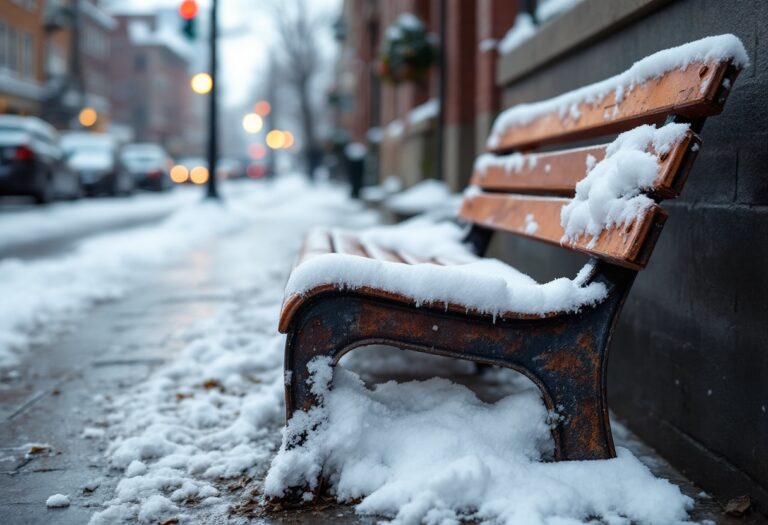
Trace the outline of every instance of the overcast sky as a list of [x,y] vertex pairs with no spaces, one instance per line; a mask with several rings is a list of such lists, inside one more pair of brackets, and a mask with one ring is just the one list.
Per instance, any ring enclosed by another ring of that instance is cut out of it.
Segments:
[[[222,86],[226,86],[226,104],[244,102],[252,96],[257,76],[265,70],[268,59],[269,48],[275,37],[269,10],[263,7],[263,0],[218,0],[220,26],[219,30],[224,36],[220,41],[220,73],[223,77]],[[122,3],[128,2],[142,8],[177,7],[182,0],[118,0]],[[326,11],[340,10],[341,0],[309,0],[308,4],[311,8]],[[202,8],[210,5],[210,0],[198,0]]]

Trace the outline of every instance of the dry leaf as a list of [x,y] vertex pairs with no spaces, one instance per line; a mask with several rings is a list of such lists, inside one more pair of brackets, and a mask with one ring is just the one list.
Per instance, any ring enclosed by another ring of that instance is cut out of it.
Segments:
[[737,497],[733,498],[727,502],[724,512],[729,515],[738,517],[742,516],[750,509],[751,505],[751,500],[749,495],[742,495]]

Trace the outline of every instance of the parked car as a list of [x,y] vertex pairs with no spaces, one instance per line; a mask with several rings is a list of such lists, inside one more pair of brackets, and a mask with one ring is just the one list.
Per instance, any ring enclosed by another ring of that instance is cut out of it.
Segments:
[[135,143],[126,145],[123,149],[121,155],[122,163],[131,174],[135,187],[157,191],[164,191],[172,187],[169,173],[173,163],[166,151],[160,145],[149,143]]
[[35,117],[24,117],[12,115],[0,115],[0,195],[10,195],[31,196],[40,204],[46,203],[58,197],[75,198],[81,196],[81,187],[77,175],[68,168],[60,142],[59,135],[51,125]]
[[120,157],[120,147],[117,139],[108,134],[84,132],[69,132],[62,135],[62,146],[67,154],[68,164],[79,175],[82,186],[88,195],[104,194],[112,196],[131,194],[134,188],[133,179],[122,163]]

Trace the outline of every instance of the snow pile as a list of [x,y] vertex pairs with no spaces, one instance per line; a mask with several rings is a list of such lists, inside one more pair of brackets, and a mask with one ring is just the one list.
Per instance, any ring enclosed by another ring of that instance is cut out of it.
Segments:
[[[227,260],[227,284],[220,291],[222,307],[207,319],[157,344],[181,347],[174,360],[158,370],[143,384],[132,386],[125,396],[107,403],[107,458],[111,466],[123,474],[112,497],[91,520],[92,525],[128,522],[159,523],[176,517],[183,523],[214,523],[229,515],[231,505],[243,500],[244,492],[231,492],[230,485],[261,478],[279,443],[279,429],[283,423],[283,362],[284,338],[276,329],[285,281],[303,234],[317,222],[325,224],[370,225],[374,216],[361,212],[358,204],[349,201],[344,192],[322,184],[310,185],[303,181],[278,179],[277,184],[255,186],[253,192],[241,191],[238,210],[222,210],[243,224],[226,243],[230,248],[216,256]],[[258,249],[262,243],[270,249]]]
[[437,208],[450,207],[455,201],[455,197],[450,191],[446,183],[432,179],[426,179],[412,186],[406,190],[389,198],[386,203],[388,209],[396,213],[404,215],[412,215],[432,210]]
[[412,109],[408,115],[408,120],[410,124],[417,124],[438,116],[440,105],[438,99],[432,98],[426,102]]
[[688,124],[671,123],[657,129],[654,125],[643,125],[620,135],[607,147],[605,159],[594,165],[594,157],[588,157],[587,176],[576,184],[576,197],[561,210],[561,224],[564,230],[563,242],[576,242],[584,234],[592,237],[588,246],[592,247],[603,230],[616,226],[624,226],[639,218],[654,202],[641,191],[651,187],[657,178],[659,167],[657,157],[671,150],[685,135],[689,128]]
[[71,502],[68,496],[63,494],[55,494],[46,499],[46,506],[49,508],[62,508],[70,506]]
[[537,29],[533,19],[527,12],[520,12],[517,16],[513,25],[498,44],[497,48],[500,53],[505,54],[509,53],[525,41],[532,37],[536,33]]
[[190,502],[212,513],[225,513],[227,504],[222,495],[222,482],[245,475],[252,475],[273,455],[274,445],[272,434],[281,421],[283,385],[282,364],[283,339],[272,331],[278,311],[278,293],[247,294],[242,290],[234,301],[238,304],[186,335],[186,345],[177,359],[126,398],[115,402],[110,408],[114,424],[109,431],[119,436],[111,442],[107,451],[110,465],[124,473],[105,509],[95,515],[90,522],[95,525],[115,523],[137,517],[141,523],[157,523],[184,513],[183,507]]
[[[392,381],[368,390],[354,373],[338,368],[333,376],[333,390],[327,388],[332,373],[327,361],[319,357],[312,363],[316,374],[313,387],[321,396],[323,404],[309,412],[297,412],[284,432],[283,444],[271,467],[265,482],[265,495],[282,496],[286,488],[308,484],[313,488],[321,471],[326,478],[335,497],[342,502],[360,501],[356,507],[358,513],[394,517],[397,523],[455,523],[461,519],[510,524],[607,522],[612,523],[684,523],[692,501],[667,481],[655,478],[629,451],[619,448],[618,457],[613,460],[553,463],[540,461],[552,453],[548,415],[535,391],[526,391],[491,404],[481,402],[467,389],[443,379],[398,384]],[[285,447],[304,434],[307,438],[301,446]]]
[[537,3],[536,16],[539,23],[542,24],[573,8],[583,0],[541,0]]
[[361,197],[363,201],[371,203],[380,203],[388,197],[398,192],[402,189],[402,182],[400,178],[394,175],[388,175],[381,184],[363,187],[361,191]]
[[[738,66],[746,67],[750,61],[742,42],[734,35],[726,34],[706,38],[676,47],[660,51],[637,62],[625,72],[600,82],[572,91],[551,99],[535,103],[519,104],[501,113],[497,118],[487,142],[488,148],[496,148],[507,128],[527,124],[539,117],[548,113],[557,111],[562,118],[570,117],[578,121],[579,113],[578,107],[580,103],[595,104],[602,100],[611,93],[615,94],[618,104],[636,86],[678,68],[685,69],[693,62],[712,62],[722,60],[731,60]],[[606,118],[610,118],[610,114],[606,114]]]
[[177,259],[190,249],[208,239],[234,231],[242,225],[236,213],[226,210],[217,204],[198,203],[182,208],[158,226],[150,226],[122,233],[114,233],[83,242],[74,253],[57,259],[26,262],[10,259],[0,260],[0,294],[3,298],[0,308],[0,366],[13,365],[18,359],[18,354],[33,344],[47,342],[70,322],[98,302],[118,298],[144,273]]
[[77,234],[84,230],[100,228],[150,218],[171,212],[183,206],[191,204],[199,200],[199,191],[185,191],[192,188],[178,188],[169,194],[143,194],[130,199],[90,199],[78,202],[60,202],[30,211],[20,211],[0,216],[0,249],[7,249],[14,245]]
[[379,144],[381,141],[383,133],[381,127],[376,126],[369,129],[366,133],[366,137],[368,141],[372,144]]
[[417,304],[460,305],[468,309],[497,316],[506,312],[541,315],[556,311],[575,311],[587,305],[595,304],[604,298],[606,291],[602,284],[595,282],[582,286],[581,274],[573,279],[564,277],[542,284],[511,266],[495,259],[478,259],[461,242],[463,232],[457,225],[446,222],[434,222],[426,218],[417,218],[395,226],[368,230],[359,235],[363,245],[380,246],[429,258],[440,257],[465,264],[448,265],[422,264],[410,265],[342,254],[324,254],[307,260],[293,271],[286,287],[286,295],[303,294],[322,284],[334,284],[343,290],[369,286],[400,294],[413,300]]
[[405,125],[401,120],[397,119],[392,121],[387,125],[386,130],[386,135],[391,138],[398,138],[402,136],[405,130]]
[[483,153],[476,158],[474,164],[473,171],[482,177],[486,175],[489,169],[496,168],[500,168],[504,170],[506,174],[517,173],[521,172],[527,165],[528,169],[534,169],[538,162],[538,156],[535,154],[528,154],[514,153],[506,155],[496,155],[488,153]]
[[366,146],[361,143],[357,142],[350,142],[345,146],[344,151],[347,158],[351,160],[356,161],[363,160],[367,154],[367,150]]

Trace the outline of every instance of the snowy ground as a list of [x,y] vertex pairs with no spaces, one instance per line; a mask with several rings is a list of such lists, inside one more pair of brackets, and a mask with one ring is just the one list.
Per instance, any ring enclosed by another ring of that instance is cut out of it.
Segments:
[[112,200],[86,201],[75,204],[61,204],[35,212],[4,214],[0,220],[0,247],[6,247],[33,239],[44,242],[57,236],[66,236],[93,226],[151,217],[177,209],[176,213],[159,227],[149,227],[94,237],[77,245],[75,249],[61,257],[29,261],[12,258],[0,259],[0,294],[3,298],[0,308],[0,367],[13,366],[31,345],[49,341],[96,303],[121,296],[142,274],[167,263],[206,238],[221,233],[236,224],[236,216],[222,213],[213,206],[201,206],[199,192],[182,191],[160,196],[144,195],[134,200]]
[[[311,416],[318,424],[304,447],[280,451],[283,384],[282,358],[284,339],[276,329],[283,288],[302,234],[318,225],[358,228],[374,224],[376,217],[348,201],[341,191],[327,186],[309,187],[299,178],[287,178],[277,184],[234,187],[224,208],[191,203],[160,224],[91,240],[59,260],[22,264],[5,261],[0,290],[14,298],[0,327],[7,360],[23,361],[29,345],[55,340],[60,331],[97,308],[101,302],[140,288],[147,274],[185,263],[185,257],[214,239],[224,245],[218,256],[226,271],[216,295],[216,308],[172,339],[181,348],[166,365],[115,397],[98,396],[102,413],[80,431],[79,440],[104,447],[104,459],[119,482],[91,518],[91,523],[182,523],[271,521],[270,508],[259,506],[264,491],[276,493],[293,481],[313,481],[322,463],[332,496],[353,506],[357,513],[404,523],[454,523],[463,519],[510,524],[637,523],[673,523],[685,521],[692,501],[671,484],[656,477],[625,448],[611,461],[557,464],[540,461],[551,452],[547,412],[529,383],[502,372],[478,379],[471,365],[384,349],[361,349],[347,356],[335,374],[333,390],[325,389],[328,372],[319,362],[317,384],[325,398],[325,407]],[[470,389],[432,374],[483,382],[488,387],[481,401]],[[83,495],[63,489],[48,502],[52,506],[78,504]],[[360,379],[405,378],[421,380],[367,386]],[[85,483],[84,492],[101,482],[95,478]]]

